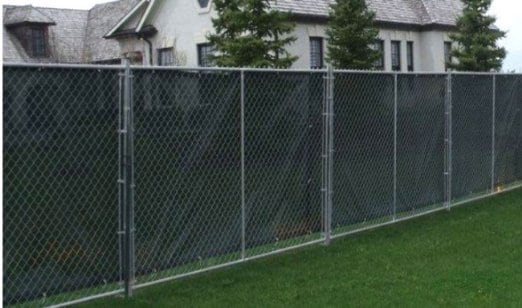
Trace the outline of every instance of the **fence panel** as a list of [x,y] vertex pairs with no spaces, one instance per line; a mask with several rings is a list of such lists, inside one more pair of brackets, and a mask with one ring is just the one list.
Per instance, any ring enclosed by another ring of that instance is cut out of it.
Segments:
[[492,121],[493,81],[491,75],[484,75],[458,74],[452,76],[452,143],[452,166],[453,170],[452,179],[452,195],[454,200],[470,197],[474,195],[488,193],[491,187],[492,169]]
[[443,205],[444,201],[444,172],[445,148],[444,144],[445,132],[445,105],[447,97],[447,75],[398,75],[397,128],[397,211],[404,215],[415,214],[420,211]]
[[494,189],[499,191],[512,184],[522,181],[522,76],[518,75],[497,75],[496,80],[495,129],[495,170]]
[[391,219],[393,214],[394,160],[394,79],[392,74],[370,74],[336,73],[334,95],[335,106],[334,153],[333,182],[334,188],[332,216],[332,228],[335,233],[340,233],[369,224],[374,224]]
[[[156,68],[132,68],[133,84],[129,89],[134,97],[135,237],[136,287],[142,286],[330,239],[324,235],[328,203],[321,191],[329,191],[333,174],[332,228],[334,237],[441,208],[450,189],[455,202],[522,184],[522,75],[459,74],[416,74],[334,71],[334,136],[327,127],[329,120],[327,99],[330,71],[306,71]],[[119,161],[118,134],[123,78],[120,67],[4,66],[4,305],[23,304],[30,306],[52,305],[122,292],[122,252],[118,231],[125,201],[119,200],[118,181]],[[326,150],[333,136],[334,160]],[[451,170],[451,182],[445,180],[445,172]]]
[[239,259],[241,243],[240,128],[240,71],[158,70],[134,70],[135,131],[136,231],[136,265],[137,285],[198,270]]
[[245,71],[245,179],[246,239],[247,257],[319,239],[321,225],[321,164],[322,112],[324,73],[318,72],[301,73],[295,72],[273,72]]
[[118,170],[118,70],[17,67],[4,67],[4,200],[4,251],[4,304],[9,305],[25,302],[35,306],[55,304],[119,289],[120,277],[118,239],[118,192],[117,188]]

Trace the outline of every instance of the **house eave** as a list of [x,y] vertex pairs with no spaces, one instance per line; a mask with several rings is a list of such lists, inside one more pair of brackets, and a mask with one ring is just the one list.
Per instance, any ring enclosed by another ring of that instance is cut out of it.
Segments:
[[19,22],[6,24],[3,25],[8,29],[10,29],[22,26],[53,26],[57,24],[54,22],[37,22],[25,21],[21,21],[23,22]]
[[119,39],[135,37],[142,38],[146,38],[154,36],[158,31],[153,25],[149,25],[142,27],[141,31],[137,31],[137,28],[130,29],[118,31],[113,33],[114,34],[104,36],[105,39]]
[[[442,24],[436,23],[424,24],[406,23],[376,20],[375,25],[378,28],[394,30],[413,31],[421,32],[426,31],[452,31],[456,29],[455,25]],[[313,23],[317,23],[328,24],[329,17],[325,15],[298,14],[295,13],[290,13],[291,19],[295,22]]]
[[131,17],[145,4],[149,3],[150,0],[142,0],[126,15],[107,33],[104,37],[106,38],[110,37],[114,35],[118,32],[120,27]]

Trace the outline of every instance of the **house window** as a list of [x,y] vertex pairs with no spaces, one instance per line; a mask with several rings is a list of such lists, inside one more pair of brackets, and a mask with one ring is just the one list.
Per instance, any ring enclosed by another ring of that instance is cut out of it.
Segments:
[[401,42],[399,41],[392,41],[391,44],[391,56],[392,70],[395,71],[400,71],[401,69]]
[[444,42],[444,48],[445,66],[445,70],[447,71],[449,70],[449,66],[452,62],[451,49],[452,51],[452,43],[450,42]]
[[175,65],[174,61],[173,48],[165,48],[161,49],[158,49],[158,65],[161,66],[171,66]]
[[407,41],[407,68],[409,72],[415,71],[414,70],[414,51],[413,42],[409,41],[408,43]]
[[214,66],[214,64],[211,58],[212,54],[213,55],[215,51],[214,45],[206,43],[204,44],[199,44],[197,45],[198,53],[198,65],[201,67],[210,67]]
[[377,40],[372,46],[372,48],[376,51],[380,53],[380,58],[375,61],[373,65],[375,70],[384,70],[384,60],[385,62],[384,53],[384,41],[382,40]]
[[199,4],[200,8],[207,8],[209,4],[210,0],[197,0],[198,4]]
[[319,37],[310,37],[310,67],[313,69],[319,69],[323,68],[323,38]]
[[45,29],[41,28],[31,28],[31,47],[32,57],[45,57],[46,55],[46,46],[45,33]]

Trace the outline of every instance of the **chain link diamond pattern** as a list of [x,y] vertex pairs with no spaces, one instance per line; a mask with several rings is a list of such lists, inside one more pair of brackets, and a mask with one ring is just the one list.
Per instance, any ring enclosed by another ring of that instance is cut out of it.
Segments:
[[134,75],[135,102],[136,208],[136,269],[139,283],[196,270],[209,266],[239,259],[241,222],[240,149],[240,72],[211,71],[135,70]]
[[321,167],[322,105],[323,99],[324,73],[319,72],[301,73],[273,72],[247,72],[245,77],[245,171],[246,245],[249,255],[262,253],[298,244],[318,237],[321,226]]
[[335,79],[334,102],[335,100],[334,163],[333,171],[334,193],[332,215],[333,216],[332,227],[336,233],[378,222],[393,214],[394,118],[394,80],[392,75],[341,73],[335,73]]
[[444,192],[445,126],[445,105],[447,97],[447,78],[443,75],[399,75],[397,82],[397,210],[401,216],[414,214],[427,208],[435,206],[442,206],[445,200]]
[[495,168],[494,189],[498,191],[503,187],[509,185],[518,180],[522,179],[522,76],[514,75],[502,75],[495,76],[496,80],[495,123]]
[[492,139],[493,81],[490,75],[470,75],[464,74],[452,76],[452,116],[453,120],[452,139],[452,162],[453,166],[452,185],[452,196],[455,201],[472,195],[486,193],[490,190],[492,173],[491,163],[492,159]]
[[[119,274],[118,234],[118,192],[117,188],[118,168],[118,71],[112,70],[4,67],[4,267],[4,305],[30,301],[30,305],[40,306],[63,302],[76,298],[118,289]],[[75,290],[77,294],[58,294]]]
[[[139,287],[322,241],[335,237],[430,212],[459,201],[522,184],[522,75],[483,74],[415,74],[312,70],[304,71],[229,69],[132,68],[123,75],[124,67],[20,66],[4,66],[4,305],[47,306],[123,292],[124,277],[136,277],[132,284]],[[134,275],[123,275],[125,243],[120,230],[126,208],[118,185],[130,185],[118,180],[123,155],[121,126],[123,102],[133,102],[133,143],[129,143],[134,153],[134,246]],[[133,99],[125,100],[123,93],[132,93]],[[334,117],[333,133],[329,125]]]

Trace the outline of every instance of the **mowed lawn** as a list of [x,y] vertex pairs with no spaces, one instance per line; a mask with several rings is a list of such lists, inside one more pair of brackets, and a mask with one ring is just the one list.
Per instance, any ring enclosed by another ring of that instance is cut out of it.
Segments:
[[329,247],[315,246],[168,283],[137,290],[133,298],[114,297],[84,304],[85,307],[285,307],[408,306],[412,307],[433,306],[481,306],[522,307],[522,189],[494,197],[405,222],[333,241]]

